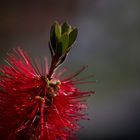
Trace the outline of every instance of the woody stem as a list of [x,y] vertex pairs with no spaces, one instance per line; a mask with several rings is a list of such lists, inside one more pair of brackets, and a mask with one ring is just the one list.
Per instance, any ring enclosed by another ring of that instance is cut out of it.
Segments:
[[56,69],[56,65],[58,60],[57,61],[56,57],[53,57],[52,59],[50,68],[49,73],[47,77],[50,81],[51,79],[51,78],[55,69]]

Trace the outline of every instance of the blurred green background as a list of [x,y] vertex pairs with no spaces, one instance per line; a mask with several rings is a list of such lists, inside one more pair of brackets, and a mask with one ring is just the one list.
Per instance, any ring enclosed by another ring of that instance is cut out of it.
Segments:
[[85,75],[93,73],[97,82],[96,84],[84,85],[81,86],[82,89],[96,90],[96,94],[88,98],[88,105],[89,107],[88,112],[91,119],[90,121],[83,121],[79,122],[84,126],[77,135],[80,140],[88,140],[129,139],[134,140],[140,138],[139,129],[140,131],[140,54],[140,0],[58,0],[60,1],[52,0],[30,0],[4,1],[2,0],[0,4],[0,58],[4,57],[7,51],[8,51],[12,48],[20,47],[29,52],[34,56],[39,56],[43,58],[44,56],[49,54],[48,44],[50,27],[53,22],[57,20],[60,22],[66,21],[79,29],[79,34],[76,42],[65,64],[71,72],[84,65],[88,65],[89,67],[86,72],[81,75]]

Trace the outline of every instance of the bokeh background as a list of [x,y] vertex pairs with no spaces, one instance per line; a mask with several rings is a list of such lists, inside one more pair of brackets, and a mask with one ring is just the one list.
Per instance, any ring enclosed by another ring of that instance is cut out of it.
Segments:
[[140,131],[140,1],[138,0],[57,0],[24,0],[2,1],[0,2],[0,58],[4,57],[7,51],[8,51],[12,48],[20,47],[29,52],[34,56],[44,57],[44,55],[48,55],[48,45],[50,25],[57,20],[60,22],[68,21],[71,25],[78,27],[79,31],[78,37],[73,49],[69,55],[65,65],[71,71],[73,71],[84,65],[88,65],[89,67],[86,72],[81,75],[85,75],[93,73],[95,76],[93,80],[97,79],[97,84],[83,85],[80,87],[83,89],[95,90],[96,94],[88,98],[88,104],[89,108],[88,111],[91,121],[80,121],[83,127],[77,135],[80,140],[88,140],[129,139],[134,140],[140,138],[139,129]]

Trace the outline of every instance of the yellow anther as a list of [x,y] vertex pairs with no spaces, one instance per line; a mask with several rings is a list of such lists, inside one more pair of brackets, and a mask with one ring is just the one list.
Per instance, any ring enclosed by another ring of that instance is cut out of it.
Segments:
[[61,83],[60,79],[59,81],[58,79],[56,82],[56,85],[60,85]]
[[35,96],[36,99],[41,101],[41,102],[45,103],[45,99],[39,96]]
[[51,81],[47,78],[45,78],[46,86],[47,90],[51,93],[55,93],[60,87],[61,82],[59,80],[53,81]]
[[48,89],[50,82],[48,78],[45,78],[46,86]]

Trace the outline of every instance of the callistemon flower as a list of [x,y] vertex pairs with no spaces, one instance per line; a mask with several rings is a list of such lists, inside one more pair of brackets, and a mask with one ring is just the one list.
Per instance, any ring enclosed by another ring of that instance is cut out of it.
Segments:
[[7,54],[5,60],[7,63],[7,65],[1,65],[0,70],[0,134],[0,138],[3,140],[62,140],[75,139],[74,134],[80,127],[76,121],[83,119],[87,119],[87,116],[84,111],[87,107],[83,99],[86,96],[90,95],[93,91],[82,91],[75,86],[79,83],[85,83],[82,81],[87,78],[75,79],[75,78],[79,73],[83,71],[86,67],[82,68],[75,73],[68,77],[62,79],[63,69],[57,74],[56,70],[64,61],[69,51],[71,46],[75,40],[77,35],[77,29],[72,27],[66,23],[60,25],[56,22],[51,28],[51,37],[49,43],[49,47],[51,51],[51,55],[52,59],[50,67],[48,65],[47,58],[45,58],[44,65],[42,67],[38,60],[35,59],[31,61],[27,54],[23,50],[19,48],[13,50],[13,52]]

